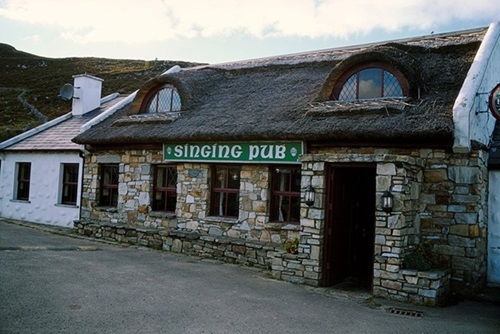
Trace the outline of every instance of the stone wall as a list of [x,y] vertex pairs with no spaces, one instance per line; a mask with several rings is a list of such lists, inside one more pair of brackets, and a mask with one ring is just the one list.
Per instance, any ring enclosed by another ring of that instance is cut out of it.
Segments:
[[422,150],[426,158],[426,167],[421,188],[420,215],[420,238],[433,241],[435,253],[439,255],[443,266],[451,269],[451,280],[452,290],[467,296],[471,296],[486,285],[487,225],[487,152],[478,149],[468,154],[457,154],[436,150]]
[[[201,163],[181,163],[177,165],[178,174],[177,205],[175,214],[152,212],[150,204],[151,180],[151,164],[162,163],[161,150],[131,150],[88,155],[85,162],[82,208],[82,220],[142,227],[164,227],[173,233],[195,232],[207,239],[202,249],[213,249],[213,258],[218,255],[219,239],[234,245],[236,241],[278,245],[295,238],[299,237],[299,252],[295,255],[281,253],[268,259],[275,278],[316,286],[321,283],[322,275],[326,188],[326,171],[329,164],[369,164],[376,167],[376,200],[373,275],[373,295],[401,300],[426,303],[432,294],[414,297],[414,288],[403,282],[409,275],[405,270],[404,258],[420,241],[430,240],[443,268],[450,270],[449,282],[436,284],[440,286],[450,285],[452,291],[470,296],[484,285],[486,276],[487,186],[486,152],[477,150],[469,154],[457,154],[450,151],[435,149],[319,148],[302,157],[302,188],[312,185],[316,193],[314,205],[308,206],[302,201],[300,225],[269,222],[270,165],[241,165],[240,184],[239,218],[209,217],[210,197],[210,165]],[[98,190],[98,167],[101,162],[119,161],[119,200],[116,208],[101,208],[97,206]],[[394,208],[389,214],[380,209],[380,197],[387,189],[394,195]],[[162,245],[177,247],[188,250],[190,241],[163,240]],[[435,294],[436,299],[441,298],[442,291],[448,292],[446,287]]]
[[[176,223],[176,216],[159,212],[153,212],[151,206],[151,187],[153,178],[151,164],[163,163],[162,150],[127,150],[125,151],[111,151],[101,154],[86,155],[83,175],[81,219],[110,223],[128,224],[135,226],[155,227],[160,226],[169,226]],[[99,195],[99,165],[104,163],[117,163],[119,167],[119,173],[118,202],[116,208],[100,207],[98,203]]]
[[154,249],[186,254],[231,263],[269,270],[275,256],[279,256],[285,252],[282,244],[254,241],[248,241],[226,237],[218,237],[202,234],[196,231],[181,230],[162,227],[155,228],[149,227],[140,227],[121,224],[103,223],[81,220],[74,223],[75,233],[93,238],[137,246],[149,247]]
[[[322,276],[323,242],[324,234],[326,187],[325,171],[328,163],[340,164],[345,163],[367,163],[376,165],[376,197],[379,202],[382,193],[389,190],[394,196],[395,207],[392,213],[387,213],[381,210],[380,203],[377,203],[374,249],[373,288],[374,295],[387,295],[392,288],[392,281],[398,280],[398,272],[402,268],[405,251],[408,247],[414,241],[418,223],[417,215],[419,195],[419,186],[422,176],[422,159],[407,156],[387,154],[386,150],[378,152],[374,151],[370,154],[357,154],[353,152],[342,154],[311,154],[302,157],[303,165],[302,179],[303,185],[311,184],[315,189],[317,196],[314,205],[309,208],[303,207],[301,223],[302,228],[300,238],[299,254],[307,254],[307,257],[300,257],[293,260],[300,262],[308,276],[308,280],[299,272],[295,271],[292,275],[290,271],[281,279],[293,281],[302,281],[318,285]],[[282,266],[286,268],[288,261],[275,260],[277,267]]]
[[310,255],[302,253],[297,254],[281,253],[276,253],[272,260],[272,274],[274,278],[298,284],[306,284],[312,286],[318,286],[320,277],[320,268],[317,260],[311,259]]
[[[82,207],[81,219],[118,224],[149,227],[165,227],[198,231],[206,235],[221,236],[240,239],[273,243],[283,243],[298,236],[300,228],[298,224],[275,223],[269,221],[270,181],[270,165],[242,165],[240,176],[239,218],[214,217],[209,215],[210,199],[210,165],[201,163],[177,163],[178,182],[177,191],[177,201],[175,214],[152,211],[150,198],[152,190],[152,164],[164,163],[161,150],[126,150],[92,154],[85,158]],[[99,167],[100,163],[119,163],[119,190],[118,204],[116,208],[98,207],[99,191]]]
[[178,198],[176,206],[176,216],[180,218],[181,224],[186,224],[186,222],[193,222],[187,227],[190,229],[196,229],[199,227],[196,223],[200,220],[205,219],[209,205],[209,166],[206,164],[185,163],[183,164],[178,164],[177,170],[178,176]]
[[[399,300],[417,301],[420,297],[414,297],[410,289],[403,289],[402,273],[405,269],[404,258],[419,242],[427,240],[433,244],[433,251],[440,260],[438,265],[451,273],[440,286],[452,286],[439,291],[434,297],[442,300],[442,293],[452,292],[470,297],[485,285],[486,271],[487,174],[486,161],[487,153],[480,150],[467,154],[456,154],[450,151],[434,149],[404,150],[372,149],[329,149],[323,148],[302,157],[303,165],[303,184],[312,183],[319,197],[312,208],[303,208],[300,253],[310,254],[306,261],[313,262],[321,279],[321,269],[323,236],[325,187],[324,170],[326,163],[375,163],[377,167],[377,202],[384,191],[389,190],[394,196],[394,207],[391,213],[383,212],[377,203],[373,279],[373,294]],[[285,279],[292,281],[307,281],[300,278],[300,273],[289,271]],[[278,268],[287,261],[275,260]],[[430,293],[420,302],[431,303],[426,299],[434,293]]]
[[394,196],[394,207],[392,212],[388,213],[378,210],[376,216],[373,281],[373,293],[377,296],[388,296],[392,299],[397,299],[408,294],[400,283],[401,270],[404,266],[404,257],[409,248],[418,240],[418,229],[419,225],[418,212],[419,191],[422,178],[422,161],[418,158],[401,156],[397,157],[386,156],[386,161],[382,161],[377,164],[377,198],[380,199],[382,193],[388,189]]
[[397,276],[390,281],[386,281],[388,289],[384,290],[378,290],[377,295],[384,298],[418,305],[435,306],[444,304],[448,301],[450,293],[450,274],[448,270],[421,271],[406,269],[398,270]]

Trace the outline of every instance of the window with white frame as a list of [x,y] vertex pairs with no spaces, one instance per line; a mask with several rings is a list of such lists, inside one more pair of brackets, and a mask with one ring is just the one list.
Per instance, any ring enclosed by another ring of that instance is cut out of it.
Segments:
[[62,163],[61,194],[61,204],[72,205],[76,205],[77,200],[78,186],[79,164],[75,163]]
[[31,167],[31,163],[27,162],[20,162],[16,164],[17,181],[16,184],[15,199],[23,201],[29,201],[30,189]]

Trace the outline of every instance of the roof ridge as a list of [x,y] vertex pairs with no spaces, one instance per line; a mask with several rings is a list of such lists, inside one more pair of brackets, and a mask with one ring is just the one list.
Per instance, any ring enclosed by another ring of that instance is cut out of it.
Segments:
[[350,51],[372,47],[374,46],[395,43],[408,43],[416,41],[421,41],[444,38],[454,36],[467,35],[473,33],[477,33],[488,30],[488,26],[484,27],[481,27],[441,33],[409,37],[394,39],[351,45],[314,50],[304,51],[293,53],[253,58],[219,63],[201,65],[182,69],[185,70],[197,70],[205,68],[221,68],[240,65],[244,66],[250,64],[263,63],[267,61],[271,61],[294,58],[304,56],[309,56],[312,54],[326,54],[338,51]]

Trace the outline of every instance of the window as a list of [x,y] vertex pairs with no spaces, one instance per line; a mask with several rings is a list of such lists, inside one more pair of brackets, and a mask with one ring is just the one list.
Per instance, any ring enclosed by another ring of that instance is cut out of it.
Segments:
[[173,165],[156,165],[154,169],[153,201],[152,206],[153,210],[158,211],[163,211],[174,212],[176,207],[177,191],[176,187],[177,181],[177,168]]
[[281,166],[272,168],[271,191],[271,220],[277,222],[300,223],[300,197],[301,175],[301,170],[299,166]]
[[29,199],[30,185],[31,163],[17,163],[17,180],[16,199],[19,200],[28,201]]
[[116,206],[118,201],[118,164],[103,164],[101,166],[100,185],[101,189],[99,205],[104,206]]
[[239,211],[239,199],[240,177],[240,166],[214,166],[212,172],[212,182],[211,205],[211,215],[215,216],[230,217],[238,217]]
[[179,111],[181,110],[181,99],[179,94],[176,88],[172,85],[168,84],[153,92],[146,105],[146,108],[144,109],[144,113],[157,113]]
[[341,77],[334,89],[332,98],[342,101],[382,98],[398,98],[406,96],[408,92],[406,81],[398,71],[394,70],[390,71],[382,67],[367,67],[359,69],[359,67],[354,70],[348,72]]
[[61,203],[69,205],[76,205],[78,188],[78,182],[79,164],[73,163],[69,163],[65,164],[62,164],[62,190]]

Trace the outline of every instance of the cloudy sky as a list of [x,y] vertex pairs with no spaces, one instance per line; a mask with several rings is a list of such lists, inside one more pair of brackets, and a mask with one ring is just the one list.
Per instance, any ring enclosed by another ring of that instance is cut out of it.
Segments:
[[143,59],[180,60],[215,63],[322,49],[482,27],[500,21],[500,1],[494,0],[144,0],[0,0],[0,43],[10,44],[19,50],[47,57],[83,57],[87,56],[128,59]]

